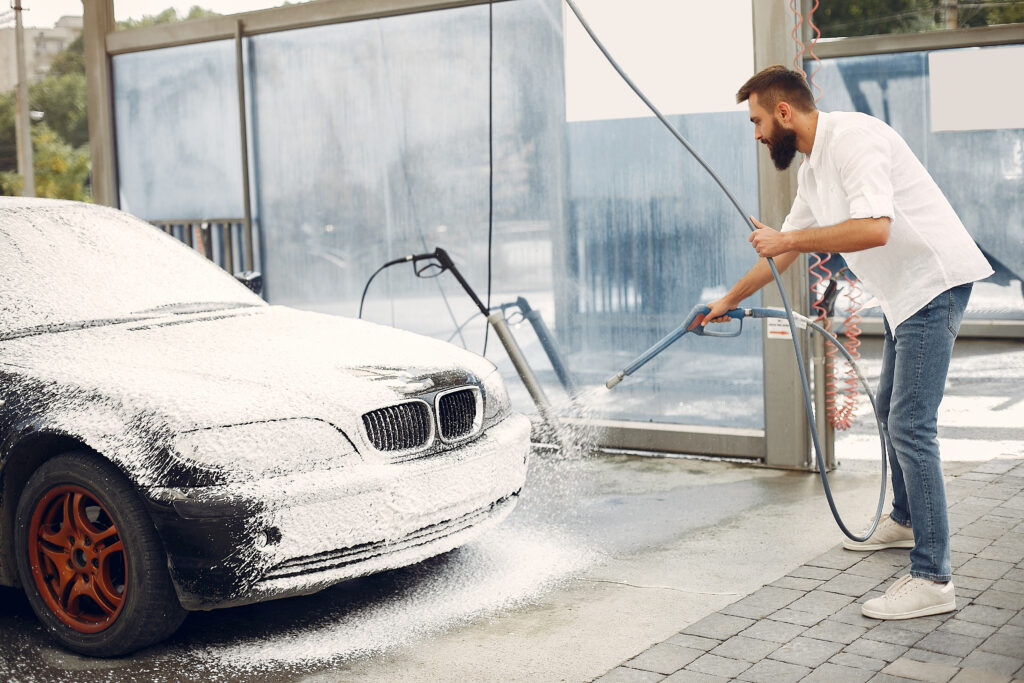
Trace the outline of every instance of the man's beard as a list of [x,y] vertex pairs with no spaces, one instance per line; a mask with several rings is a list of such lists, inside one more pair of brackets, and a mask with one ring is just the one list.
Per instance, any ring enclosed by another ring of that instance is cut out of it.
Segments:
[[781,133],[767,143],[770,153],[771,158],[777,169],[781,171],[788,169],[792,162],[797,151],[796,143],[797,137],[795,131],[783,129]]

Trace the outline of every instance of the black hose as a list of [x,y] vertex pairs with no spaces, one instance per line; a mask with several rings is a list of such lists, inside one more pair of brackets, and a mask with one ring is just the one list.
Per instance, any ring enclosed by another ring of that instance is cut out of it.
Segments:
[[[828,482],[824,460],[815,423],[809,383],[798,338],[796,323],[778,270],[772,258],[766,258],[767,262],[778,287],[790,329],[804,394],[805,408],[807,414],[818,467],[828,504],[837,523],[846,536],[857,542],[863,542],[873,534],[881,518],[886,484],[885,477],[885,459],[883,446],[883,465],[882,492],[878,508],[870,528],[862,538],[851,533],[840,517]],[[757,230],[750,217],[730,190],[705,160],[662,114],[623,70],[596,35],[573,0],[564,0],[592,40],[614,69],[633,91],[709,174],[728,197],[752,232]]]
[[[493,90],[494,24],[494,13],[493,2],[489,5],[488,26],[489,30],[488,61],[488,234],[487,285],[486,308],[490,311],[492,290],[493,242],[494,224],[494,151],[493,128]],[[485,335],[482,355],[486,356],[489,337],[490,325],[485,325]]]
[[389,267],[413,260],[413,255],[408,255],[410,256],[403,257],[386,262],[373,272],[365,284],[360,300],[359,308],[357,317],[361,319],[366,296],[371,283],[378,274]]

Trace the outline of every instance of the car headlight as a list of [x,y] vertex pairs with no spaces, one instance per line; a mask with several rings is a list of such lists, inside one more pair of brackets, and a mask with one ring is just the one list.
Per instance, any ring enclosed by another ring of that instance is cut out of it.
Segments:
[[483,393],[484,415],[485,428],[489,423],[497,422],[511,411],[511,404],[504,381],[496,368],[482,381],[481,386]]
[[190,468],[215,473],[222,483],[251,481],[255,478],[263,478],[321,470],[327,470],[353,463],[357,454],[356,448],[340,430],[325,421],[307,418],[287,419],[200,429],[179,434],[175,437],[176,458]]

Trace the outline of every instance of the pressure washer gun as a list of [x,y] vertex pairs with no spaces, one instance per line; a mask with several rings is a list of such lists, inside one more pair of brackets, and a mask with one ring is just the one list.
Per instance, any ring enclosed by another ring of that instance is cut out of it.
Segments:
[[[721,317],[739,321],[739,325],[734,328],[719,332],[701,325],[705,317],[711,311],[708,305],[697,305],[691,311],[683,323],[674,329],[627,366],[606,381],[605,386],[609,389],[613,388],[627,376],[632,374],[683,336],[688,333],[711,337],[736,337],[742,332],[743,318],[787,318],[785,311],[777,309],[755,308],[735,308],[724,313]],[[801,324],[814,324],[804,316],[794,313],[794,318]]]

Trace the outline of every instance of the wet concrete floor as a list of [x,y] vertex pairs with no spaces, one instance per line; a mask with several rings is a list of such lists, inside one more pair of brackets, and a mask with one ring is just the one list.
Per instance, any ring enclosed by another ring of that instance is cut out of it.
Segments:
[[[93,660],[72,655],[47,640],[20,591],[0,588],[0,681],[138,680],[409,681],[468,680],[587,681],[701,618],[753,592],[834,546],[840,538],[814,474],[770,470],[728,462],[600,454],[570,459],[538,451],[520,505],[504,524],[468,546],[415,566],[353,581],[315,595],[189,616],[180,631],[163,644],[118,660]],[[946,466],[952,471],[969,470],[985,453],[976,446],[982,440],[999,454],[1024,457],[1024,439],[1016,419],[1024,406],[1024,346],[1017,343],[961,342],[950,378],[952,439],[976,444]],[[847,522],[858,527],[873,512],[878,493],[878,447],[855,433],[838,442],[842,466],[829,477]]]

